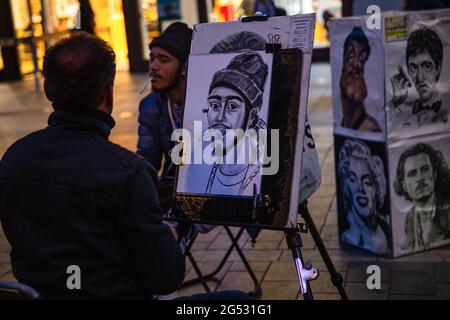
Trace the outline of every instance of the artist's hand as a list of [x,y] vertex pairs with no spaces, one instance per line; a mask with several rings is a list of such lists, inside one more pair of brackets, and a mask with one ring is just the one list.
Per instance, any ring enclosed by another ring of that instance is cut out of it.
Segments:
[[179,236],[176,230],[176,227],[169,222],[167,221],[163,221],[163,223],[167,225],[170,229],[172,233],[176,240],[177,241],[179,240]]
[[408,88],[411,87],[411,83],[407,75],[403,69],[399,64],[398,69],[399,73],[395,75],[391,78],[391,82],[393,90],[393,95],[392,102],[394,105],[396,107],[405,102],[407,98],[408,92]]

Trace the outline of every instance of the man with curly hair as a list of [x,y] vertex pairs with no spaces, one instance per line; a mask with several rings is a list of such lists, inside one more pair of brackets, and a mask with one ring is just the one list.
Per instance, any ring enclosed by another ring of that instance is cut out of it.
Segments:
[[433,243],[450,238],[450,172],[446,161],[440,151],[436,150],[428,144],[420,143],[412,146],[402,153],[399,159],[394,187],[397,194],[404,197],[408,201],[413,202],[413,207],[409,212],[406,218],[405,227],[405,238],[403,250],[428,249]]
[[342,206],[347,213],[346,218],[349,227],[340,235],[341,241],[355,246],[363,248],[378,254],[385,254],[389,252],[390,242],[388,221],[385,216],[381,215],[381,210],[384,206],[386,194],[386,181],[383,161],[379,156],[371,154],[369,147],[363,142],[358,140],[348,139],[341,148],[339,152],[338,173],[340,180],[342,195]]

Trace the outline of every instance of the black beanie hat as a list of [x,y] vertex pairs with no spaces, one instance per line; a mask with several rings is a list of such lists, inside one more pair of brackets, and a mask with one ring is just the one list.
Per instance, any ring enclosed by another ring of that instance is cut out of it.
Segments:
[[209,93],[211,93],[213,89],[220,86],[224,86],[238,91],[243,97],[247,99],[250,104],[250,108],[260,109],[263,101],[263,94],[268,74],[268,67],[259,54],[254,52],[248,52],[237,56],[232,59],[227,67],[215,73],[210,86]]
[[150,50],[155,47],[159,47],[164,49],[177,58],[182,63],[186,62],[190,52],[193,29],[189,28],[187,24],[180,22],[175,22],[170,25],[161,35],[153,40],[150,45]]

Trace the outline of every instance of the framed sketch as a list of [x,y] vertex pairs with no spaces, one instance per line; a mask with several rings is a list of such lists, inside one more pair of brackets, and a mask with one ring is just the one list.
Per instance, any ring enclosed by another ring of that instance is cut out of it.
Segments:
[[448,89],[450,85],[450,37],[448,33],[450,26],[449,10],[439,11],[389,15],[385,19],[385,56],[387,57],[385,67],[385,81],[388,139],[394,141],[408,137],[450,131],[449,113],[450,109],[450,93]]
[[[315,163],[308,166],[308,174],[302,175],[303,150],[306,143],[309,151],[316,151],[310,128],[306,126],[307,95],[311,63],[315,16],[309,14],[270,18],[266,21],[215,23],[195,25],[188,68],[187,91],[184,115],[183,133],[171,138],[181,142],[171,151],[181,159],[178,173],[174,200],[171,215],[175,220],[209,224],[222,224],[286,230],[296,228],[299,200],[307,198],[320,185],[320,172],[310,172],[316,168],[321,168]],[[273,52],[267,49],[267,43],[280,44],[282,50]],[[242,130],[244,135],[227,136],[227,130]],[[312,162],[318,159],[317,154],[308,158]],[[301,182],[307,186],[301,191]]]
[[450,142],[450,134],[445,134],[416,138],[397,142],[389,146],[390,172],[391,181],[390,188],[392,203],[391,207],[394,257],[415,252],[426,250],[450,243],[450,172],[449,168],[450,158],[450,150],[448,146]]
[[391,225],[389,211],[389,200],[386,155],[386,145],[383,143],[367,141],[335,135],[335,156],[336,170],[339,235],[341,242],[382,255],[391,255]]
[[[184,148],[184,161],[179,168],[174,212],[180,214],[182,218],[213,224],[227,223],[284,229],[295,228],[297,215],[299,195],[296,191],[300,183],[299,173],[293,173],[298,166],[295,160],[302,148],[297,149],[298,139],[298,129],[304,132],[305,128],[298,128],[300,92],[301,85],[302,55],[299,49],[288,49],[276,53],[256,52],[191,56],[188,68],[201,67],[201,72],[189,73],[184,122],[184,136],[192,136],[194,140],[189,143],[183,136],[184,144],[198,145],[190,149]],[[233,135],[231,139],[227,134],[231,130],[241,130],[244,134],[239,137]],[[263,155],[255,163],[251,162],[253,154]],[[234,160],[241,158],[243,163],[228,162],[227,156]],[[265,205],[255,207],[255,201]],[[244,146],[242,154],[238,145]],[[211,66],[210,70],[204,66]]]
[[303,114],[299,119],[299,127],[305,127],[304,149],[301,160],[297,158],[296,162],[302,161],[300,184],[298,189],[299,197],[298,201],[302,202],[309,198],[319,187],[321,182],[320,165],[317,151],[310,126],[306,114],[306,104],[309,80],[312,52],[311,47],[314,28],[315,16],[311,14],[279,17],[272,17],[264,22],[252,22],[246,23],[234,22],[197,25],[194,29],[192,52],[193,55],[232,53],[265,50],[267,43],[276,42],[280,44],[282,49],[295,48],[301,49],[302,55],[301,90],[302,94],[300,98],[301,114],[305,111],[306,123],[303,123]]
[[366,19],[362,17],[332,20],[330,27],[332,79],[332,95],[334,115],[334,133],[365,139],[381,141],[385,140],[384,84],[383,53],[382,30],[369,30],[366,26]]
[[[318,156],[318,154],[313,137],[311,128],[308,122],[308,117],[306,117],[305,128],[305,137],[300,183],[300,193],[299,202],[301,203],[307,199],[319,188],[321,180],[320,167]],[[246,30],[229,34],[215,42],[210,43],[211,48],[202,45],[202,50],[207,51],[211,54],[238,52],[258,51],[265,50],[266,45],[266,41],[263,36],[267,37],[269,41],[271,40],[275,41],[275,37],[261,33]],[[302,60],[305,53],[302,51]],[[224,34],[222,29],[220,34]]]

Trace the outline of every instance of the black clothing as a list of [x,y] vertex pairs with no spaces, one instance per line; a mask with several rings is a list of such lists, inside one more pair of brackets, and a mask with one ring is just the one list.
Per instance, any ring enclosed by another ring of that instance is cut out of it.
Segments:
[[[112,117],[99,111],[91,111],[84,114],[56,111],[49,117],[49,127],[25,137],[10,147],[0,163],[0,218],[6,235],[12,247],[11,259],[14,276],[20,281],[35,288],[46,298],[146,298],[155,293],[167,294],[176,290],[182,283],[185,271],[184,257],[169,228],[163,224],[155,185],[156,173],[143,158],[107,140],[114,123]],[[71,274],[67,274],[67,268],[72,265],[80,266],[81,272],[81,290],[68,290],[66,283]]]

